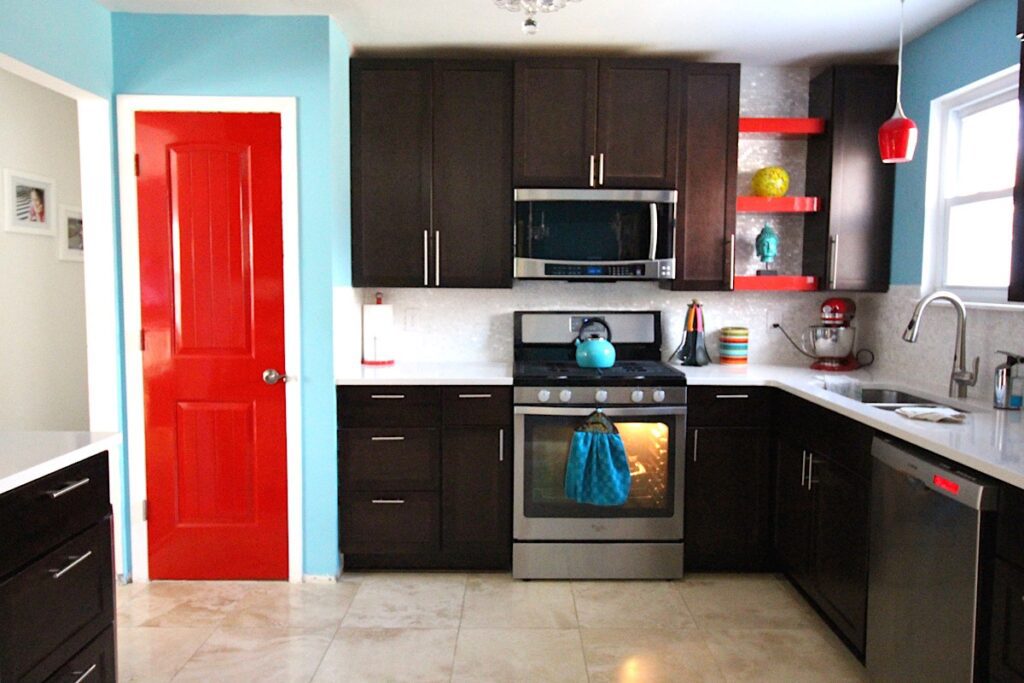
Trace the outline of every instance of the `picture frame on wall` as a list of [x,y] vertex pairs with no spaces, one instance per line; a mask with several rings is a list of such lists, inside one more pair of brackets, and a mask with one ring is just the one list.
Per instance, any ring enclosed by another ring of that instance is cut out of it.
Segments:
[[5,230],[9,232],[42,236],[54,236],[56,232],[56,185],[53,180],[33,174],[4,168],[3,172],[4,212],[3,221]]
[[58,259],[62,261],[84,262],[84,239],[82,213],[80,208],[61,205],[59,214],[58,233]]

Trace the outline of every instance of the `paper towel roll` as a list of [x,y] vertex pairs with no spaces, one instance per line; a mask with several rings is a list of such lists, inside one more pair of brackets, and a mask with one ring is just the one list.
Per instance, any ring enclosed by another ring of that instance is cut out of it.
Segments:
[[363,363],[373,365],[386,365],[394,362],[393,347],[393,306],[384,304],[371,304],[363,306]]

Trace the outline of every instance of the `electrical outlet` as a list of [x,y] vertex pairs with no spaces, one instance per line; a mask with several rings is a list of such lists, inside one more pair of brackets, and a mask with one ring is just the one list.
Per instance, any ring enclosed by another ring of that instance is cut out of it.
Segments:
[[773,309],[770,308],[766,310],[765,322],[766,320],[765,329],[766,333],[772,333],[775,327],[782,324],[782,317],[780,313]]

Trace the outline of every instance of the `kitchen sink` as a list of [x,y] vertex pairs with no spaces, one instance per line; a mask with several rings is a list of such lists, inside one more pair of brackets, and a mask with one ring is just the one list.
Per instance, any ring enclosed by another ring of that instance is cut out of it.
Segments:
[[[950,407],[945,404],[934,400],[908,393],[900,390],[887,388],[863,388],[861,395],[860,402],[880,409],[894,411],[900,408],[909,406]],[[961,412],[967,412],[960,408],[955,408]]]

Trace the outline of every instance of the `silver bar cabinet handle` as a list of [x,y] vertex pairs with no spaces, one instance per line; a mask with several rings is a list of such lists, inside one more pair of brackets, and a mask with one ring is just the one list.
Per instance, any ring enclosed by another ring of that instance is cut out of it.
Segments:
[[399,442],[403,441],[407,438],[403,436],[373,436],[370,441],[377,442]]
[[801,476],[801,480],[800,485],[802,489],[806,485],[806,480],[807,450],[802,450]]
[[96,670],[98,665],[94,663],[84,671],[72,671],[71,675],[79,677],[75,679],[74,683],[80,683],[85,680]]
[[729,290],[735,290],[735,263],[736,241],[736,236],[734,234],[729,237],[729,269],[728,273],[729,281]]
[[595,187],[595,155],[591,154],[590,157],[589,182],[590,187]]
[[808,491],[810,491],[814,482],[813,479],[813,468],[814,460],[813,453],[808,453],[807,480],[807,487]]
[[504,429],[499,429],[499,462],[504,462],[504,442],[505,444],[504,435]]
[[52,499],[56,499],[66,494],[90,483],[90,478],[87,477],[83,479],[69,484],[58,490],[47,492]]
[[838,267],[839,245],[839,235],[833,235],[829,238],[831,242],[829,276],[828,287],[834,290],[837,286],[838,274],[837,276]]
[[603,187],[604,183],[605,173],[604,169],[605,165],[604,161],[605,159],[605,154],[600,152],[599,157],[599,174],[598,185]]
[[440,263],[440,246],[441,234],[438,229],[435,233],[435,286],[440,286],[440,272],[441,268]]
[[472,394],[468,393],[466,394],[459,394],[458,397],[460,399],[492,399],[492,394],[488,393]]
[[92,555],[92,551],[88,551],[82,555],[69,557],[72,561],[64,567],[60,569],[53,569],[49,570],[53,579],[59,579]]
[[694,429],[693,459],[693,462],[696,463],[698,459],[699,430],[700,429]]
[[372,504],[379,505],[400,505],[406,502],[404,499],[372,499]]
[[407,397],[403,394],[373,394],[370,399],[379,400],[401,400]]
[[749,399],[749,394],[717,394],[715,399]]
[[423,230],[423,285],[428,287],[429,283],[428,275],[429,263],[429,239],[428,230]]

